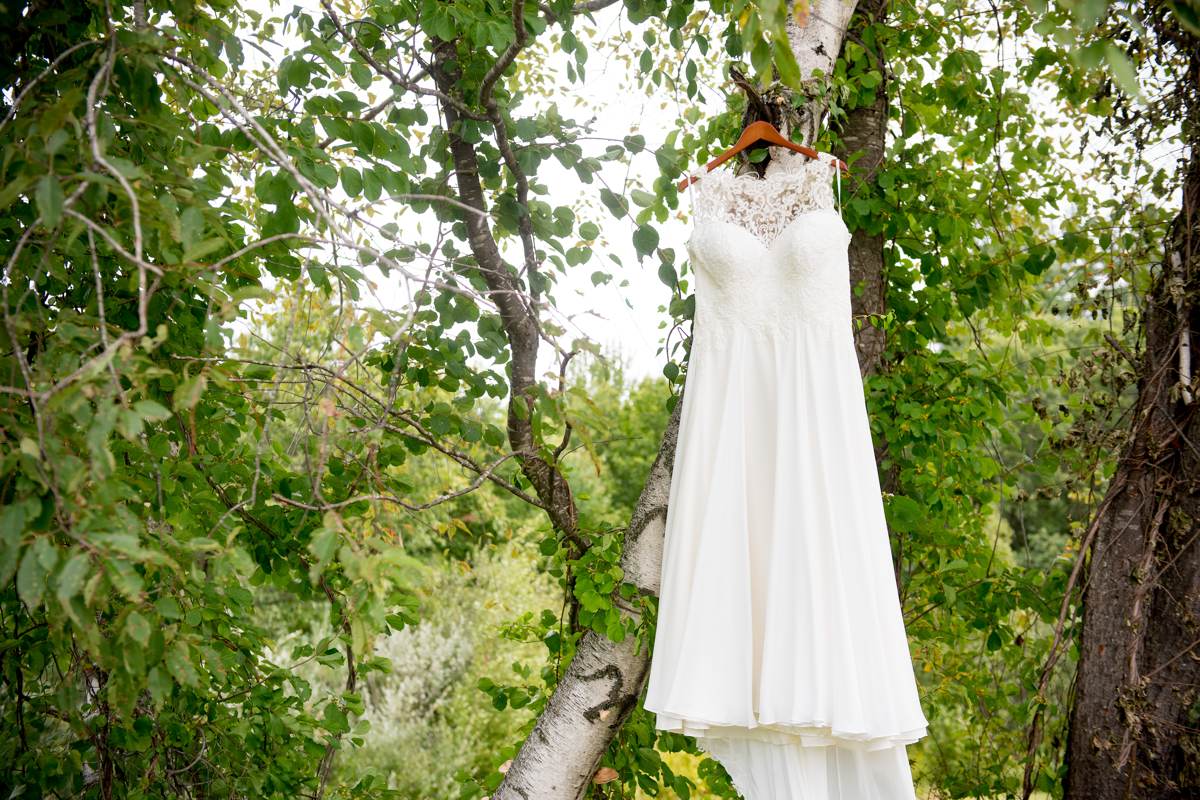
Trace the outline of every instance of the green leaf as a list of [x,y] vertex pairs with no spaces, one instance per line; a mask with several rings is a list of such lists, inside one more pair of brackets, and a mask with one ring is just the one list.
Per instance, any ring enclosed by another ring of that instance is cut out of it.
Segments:
[[166,619],[173,620],[181,619],[183,615],[181,607],[178,601],[172,597],[161,597],[155,603],[155,608],[162,617]]
[[602,202],[616,218],[624,217],[628,210],[624,201],[620,196],[606,187],[602,187],[600,191],[600,198]]
[[323,728],[333,733],[347,733],[350,729],[348,718],[345,712],[340,706],[335,703],[330,703],[325,706],[323,714]]
[[363,194],[366,199],[373,202],[379,199],[382,193],[383,187],[382,182],[374,170],[364,170],[361,175],[363,183]]
[[915,530],[923,517],[922,507],[916,501],[909,497],[901,495],[893,495],[887,505],[887,514],[894,530],[905,532]]
[[314,181],[325,188],[333,188],[338,182],[338,171],[332,165],[325,163],[318,163],[313,165],[311,171]]
[[185,643],[177,640],[165,654],[165,664],[170,674],[180,685],[195,686],[199,685],[199,676],[192,662],[189,650]]
[[134,641],[143,646],[146,646],[149,640],[151,631],[150,625],[145,618],[136,611],[130,611],[126,619],[124,629],[126,634]]
[[156,666],[150,670],[147,681],[147,686],[157,707],[162,708],[170,696],[173,689],[173,685],[170,676],[167,671]]
[[652,205],[656,202],[656,197],[653,193],[640,189],[633,189],[631,192],[631,197],[635,204],[642,207],[647,207]]
[[677,275],[673,266],[666,262],[662,262],[658,269],[658,276],[661,282],[672,289],[676,287],[677,283]]
[[226,241],[220,237],[212,237],[196,242],[187,248],[182,255],[182,261],[187,262],[196,262],[226,246]]
[[1177,0],[1173,0],[1167,4],[1173,10],[1181,25],[1194,36],[1200,37],[1200,10],[1190,4],[1190,0],[1184,0],[1181,2]]
[[1105,56],[1113,76],[1119,87],[1127,94],[1135,97],[1140,95],[1140,90],[1138,82],[1136,69],[1124,51],[1114,43],[1108,41],[1105,48]]
[[17,568],[22,535],[24,531],[26,513],[24,504],[11,504],[3,507],[0,511],[0,585],[7,585]]
[[183,381],[175,390],[172,401],[173,407],[177,412],[192,408],[197,404],[207,385],[207,379],[204,373],[200,373]]
[[659,241],[659,235],[656,229],[648,225],[641,225],[635,231],[633,235],[633,242],[639,257],[647,255],[653,252],[657,248]]
[[90,556],[86,553],[77,553],[68,560],[57,577],[55,591],[58,599],[65,609],[70,610],[70,602],[79,592],[90,570],[91,564]]
[[356,197],[363,191],[363,183],[361,174],[353,167],[346,166],[342,168],[340,174],[342,186],[344,190],[349,197]]
[[109,580],[116,589],[129,600],[139,601],[144,587],[144,582],[136,570],[126,561],[116,558],[110,558],[105,561],[106,574]]
[[46,571],[33,546],[26,550],[17,573],[16,580],[18,595],[30,610],[35,610],[40,606],[42,596],[45,586],[45,577]]
[[338,525],[336,520],[318,529],[313,535],[308,548],[315,558],[310,570],[310,575],[314,581],[324,568],[332,559],[337,550],[340,539]]
[[180,214],[180,240],[185,249],[190,249],[202,240],[205,229],[205,223],[203,214],[197,206],[189,206]]
[[790,88],[798,90],[802,88],[802,78],[800,69],[790,45],[786,38],[774,41],[774,61],[782,82]]
[[57,564],[59,559],[59,551],[53,542],[50,537],[43,536],[38,538],[33,545],[33,550],[37,555],[40,563],[47,574],[51,572]]
[[294,57],[286,61],[281,74],[282,74],[286,80],[287,85],[299,89],[303,89],[308,85],[311,70],[309,63],[298,57]]
[[357,61],[351,63],[350,71],[353,81],[362,89],[369,89],[373,80],[373,75],[371,70],[367,65]]
[[38,182],[35,197],[36,206],[45,226],[49,228],[57,227],[62,218],[64,195],[60,183],[53,174],[42,175]]
[[288,177],[283,171],[263,175],[255,182],[255,192],[258,199],[265,203],[278,205],[288,203],[292,194],[292,186]]
[[771,64],[771,60],[773,49],[771,45],[763,38],[758,38],[754,43],[751,49],[750,62],[756,74],[762,76],[766,74]]
[[1031,249],[1028,253],[1023,263],[1024,269],[1029,273],[1033,275],[1039,275],[1047,269],[1056,259],[1056,252],[1053,247],[1046,245],[1040,245]]
[[159,403],[153,400],[142,400],[134,403],[133,408],[142,419],[150,421],[160,421],[170,418],[171,412]]

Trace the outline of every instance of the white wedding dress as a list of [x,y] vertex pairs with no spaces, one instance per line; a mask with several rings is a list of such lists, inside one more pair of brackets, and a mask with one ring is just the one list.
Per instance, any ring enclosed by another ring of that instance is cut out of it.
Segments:
[[687,247],[694,273],[695,307],[693,334],[667,513],[658,618],[644,707],[655,713],[656,727],[697,737],[698,745],[723,764],[746,800],[911,800],[915,794],[905,746],[926,734],[898,597],[852,326],[848,258],[849,232],[834,204],[832,155],[813,158],[774,146],[765,176],[697,171],[692,196],[694,227]]

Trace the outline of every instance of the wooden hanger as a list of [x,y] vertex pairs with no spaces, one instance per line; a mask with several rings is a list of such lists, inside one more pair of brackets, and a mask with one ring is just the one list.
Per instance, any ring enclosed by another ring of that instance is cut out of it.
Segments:
[[[786,148],[814,159],[819,158],[819,152],[810,147],[795,143],[783,137],[775,127],[766,121],[758,120],[746,127],[735,144],[706,165],[704,171],[709,172],[748,147],[761,141]],[[698,178],[688,175],[678,183],[678,189],[682,191]],[[841,159],[834,159],[833,163],[846,174],[850,174],[848,167]]]

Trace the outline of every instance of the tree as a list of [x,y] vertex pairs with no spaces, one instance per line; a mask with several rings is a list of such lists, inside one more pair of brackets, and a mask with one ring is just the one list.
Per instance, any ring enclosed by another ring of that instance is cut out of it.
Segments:
[[1195,244],[1200,225],[1200,159],[1197,154],[1200,94],[1200,28],[1190,6],[1147,2],[1132,17],[1144,24],[1153,38],[1145,40],[1115,16],[1111,21],[1113,38],[1127,41],[1138,59],[1162,68],[1167,76],[1160,119],[1132,121],[1135,137],[1145,135],[1136,128],[1165,124],[1178,124],[1188,152],[1180,159],[1181,206],[1162,240],[1162,256],[1152,275],[1140,321],[1143,346],[1136,357],[1137,397],[1117,468],[1081,545],[1088,553],[1078,668],[1068,741],[1066,798],[1185,798],[1200,790],[1197,725],[1200,696],[1200,659],[1195,654],[1200,616],[1200,509],[1196,504],[1200,459],[1195,377],[1190,357],[1200,325],[1200,281]]

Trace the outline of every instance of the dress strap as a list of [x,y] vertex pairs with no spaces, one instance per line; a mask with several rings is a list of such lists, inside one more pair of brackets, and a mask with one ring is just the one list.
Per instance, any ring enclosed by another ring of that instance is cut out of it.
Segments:
[[687,190],[689,198],[689,203],[692,211],[695,212],[695,195],[693,191],[693,186],[697,179],[706,174],[706,170],[702,167],[693,166],[692,169],[688,170],[685,174],[688,179]]
[[837,165],[836,156],[830,154],[830,162],[834,169],[835,173],[836,185],[837,209],[840,217],[842,214],[842,209],[840,187],[840,169]]

